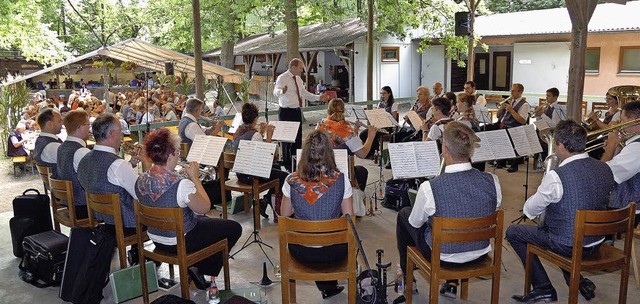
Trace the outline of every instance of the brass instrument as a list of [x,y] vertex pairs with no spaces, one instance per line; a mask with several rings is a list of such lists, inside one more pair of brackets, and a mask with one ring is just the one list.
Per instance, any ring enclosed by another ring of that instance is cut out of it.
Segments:
[[[199,179],[204,182],[205,181],[210,181],[214,179],[215,168],[211,166],[207,166],[203,168],[199,168]],[[189,180],[189,176],[187,172],[187,168],[191,165],[187,162],[181,161],[178,161],[176,168],[176,172],[182,177]]]
[[123,154],[131,155],[133,158],[133,156],[137,156],[142,154],[142,145],[141,145],[137,143],[128,142],[124,142],[121,146],[121,150]]
[[[548,146],[548,154],[544,161],[545,170],[544,175],[551,171],[555,169],[559,164],[557,155],[555,153],[554,149],[555,141],[552,133],[553,129],[546,129],[541,131],[539,135],[543,140],[547,142]],[[538,216],[538,226],[542,227],[544,224],[545,216],[544,212]]]
[[640,86],[632,85],[620,85],[622,86],[617,86],[610,88],[606,93],[613,96],[618,99],[618,105],[621,109],[622,106],[628,102],[636,100],[640,100]]
[[[620,138],[621,136],[620,148],[624,148],[626,140],[627,140],[636,135],[640,134],[640,132],[626,132],[625,129],[640,124],[640,118],[605,128],[592,131],[587,133],[587,140],[585,152],[589,152],[595,150],[599,148],[604,147],[606,141],[600,136],[611,131],[618,130]],[[605,136],[609,136],[609,134]]]
[[593,119],[590,117],[586,120],[582,122],[582,126],[588,131],[593,131],[598,129],[597,122],[597,121],[601,116],[602,118],[602,111],[596,111],[597,119]]

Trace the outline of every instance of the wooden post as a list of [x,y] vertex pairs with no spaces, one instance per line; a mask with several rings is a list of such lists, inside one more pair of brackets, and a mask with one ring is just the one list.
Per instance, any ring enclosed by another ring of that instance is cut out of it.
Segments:
[[[286,0],[285,5],[285,20],[287,35],[287,63],[298,56],[299,52],[299,31],[298,27],[297,4],[297,0]],[[274,65],[274,70],[276,68]]]
[[[373,58],[374,46],[373,39],[374,41],[373,32],[374,31],[373,26],[374,4],[373,0],[368,0],[368,15],[367,38],[368,45],[367,60],[367,100],[373,100]],[[366,108],[370,109],[373,107],[369,104]]]
[[200,0],[192,0],[192,13],[193,17],[194,37],[194,59],[195,81],[196,97],[204,101],[204,81],[203,68],[202,57],[201,34]]
[[469,17],[468,30],[469,34],[468,39],[468,49],[467,72],[467,81],[474,81],[474,66],[475,62],[474,55],[474,31],[475,13],[477,5],[481,0],[469,0]]
[[587,45],[588,28],[588,24],[595,10],[598,0],[565,0],[566,5],[572,24],[572,36],[570,54],[569,76],[567,96],[567,119],[573,119],[580,122],[582,118],[581,108],[581,104],[583,97],[585,73],[585,61]]

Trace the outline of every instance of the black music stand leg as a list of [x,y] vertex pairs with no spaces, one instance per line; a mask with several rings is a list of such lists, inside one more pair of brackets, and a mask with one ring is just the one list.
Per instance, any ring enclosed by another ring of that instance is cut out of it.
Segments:
[[[529,167],[529,160],[530,156],[525,156],[525,163],[526,167],[525,182],[523,186],[525,190],[524,191],[524,197],[523,206],[525,202],[526,202],[528,193],[528,187]],[[511,223],[520,224],[521,222],[525,222],[529,220],[527,216],[523,214],[522,215],[512,221]],[[537,224],[536,220],[530,220],[534,223]],[[523,209],[520,209],[519,213],[523,213]]]

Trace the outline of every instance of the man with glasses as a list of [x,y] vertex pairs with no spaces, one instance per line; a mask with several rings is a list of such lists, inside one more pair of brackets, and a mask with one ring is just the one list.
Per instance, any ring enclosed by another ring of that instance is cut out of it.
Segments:
[[[530,110],[530,106],[522,95],[525,87],[519,83],[513,83],[511,90],[511,96],[501,103],[502,107],[498,110],[497,115],[500,129],[504,129],[516,127],[524,125],[528,123],[529,114]],[[510,173],[518,171],[518,159],[512,159],[507,170]],[[500,168],[504,166],[505,162],[498,162],[496,167]]]
[[[89,137],[90,131],[90,124],[88,118],[88,114],[82,110],[72,110],[66,114],[63,122],[68,134],[67,138],[59,147],[57,153],[57,165],[58,179],[72,181],[74,202],[71,202],[75,205],[76,219],[82,219],[87,218],[87,213],[85,192],[78,179],[77,174],[79,163],[90,150],[86,146],[86,141]],[[68,204],[69,202],[63,202],[63,204]]]
[[476,89],[476,85],[474,81],[467,81],[464,85],[464,91],[468,94],[472,95],[473,96],[475,101],[474,104],[479,106],[486,107],[487,102],[484,96],[478,93]]

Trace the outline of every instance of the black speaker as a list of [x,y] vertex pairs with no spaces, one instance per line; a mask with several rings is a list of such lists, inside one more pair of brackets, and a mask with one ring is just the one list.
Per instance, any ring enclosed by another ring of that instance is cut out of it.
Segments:
[[469,12],[458,12],[456,13],[455,14],[455,35],[458,36],[465,36],[469,35]]
[[172,62],[165,62],[165,76],[174,75],[174,66]]

